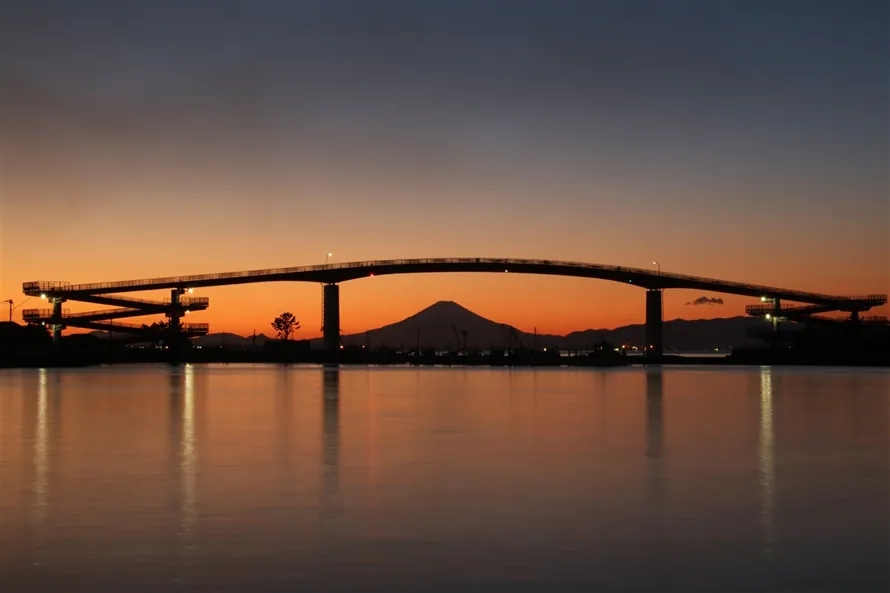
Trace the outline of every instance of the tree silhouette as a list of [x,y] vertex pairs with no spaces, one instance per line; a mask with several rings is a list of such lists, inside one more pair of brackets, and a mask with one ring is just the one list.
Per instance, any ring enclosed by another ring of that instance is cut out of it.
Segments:
[[289,340],[292,334],[301,328],[300,323],[291,312],[284,312],[273,321],[271,325],[279,337],[286,341]]
[[143,323],[143,327],[151,338],[151,343],[156,347],[160,346],[163,342],[170,330],[171,326],[170,321],[160,321],[152,323],[150,326]]

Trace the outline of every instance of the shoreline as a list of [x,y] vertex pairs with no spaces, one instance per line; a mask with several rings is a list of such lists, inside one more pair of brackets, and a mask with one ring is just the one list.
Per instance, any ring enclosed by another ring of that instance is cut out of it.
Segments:
[[341,354],[337,356],[330,356],[322,352],[293,356],[241,351],[188,352],[176,357],[165,351],[147,351],[136,354],[108,353],[50,353],[9,355],[5,353],[0,360],[0,369],[45,368],[75,368],[137,364],[302,364],[357,366],[466,367],[581,368],[604,368],[659,365],[684,366],[789,366],[890,368],[890,356],[880,352],[863,355],[836,353],[823,354],[775,352],[765,350],[724,356],[666,355],[655,357],[612,355],[547,356],[534,352],[495,356],[423,355],[380,353]]

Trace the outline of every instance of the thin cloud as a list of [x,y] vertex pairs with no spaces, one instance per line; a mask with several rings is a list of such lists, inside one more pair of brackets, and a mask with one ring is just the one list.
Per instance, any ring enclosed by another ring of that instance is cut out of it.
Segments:
[[720,305],[724,304],[723,299],[719,297],[712,297],[702,296],[694,300],[686,303],[686,305],[691,305],[695,306],[702,305]]

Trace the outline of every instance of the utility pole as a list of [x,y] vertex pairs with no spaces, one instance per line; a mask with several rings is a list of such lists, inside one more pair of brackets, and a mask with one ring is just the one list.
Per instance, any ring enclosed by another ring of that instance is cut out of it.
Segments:
[[8,303],[9,311],[9,320],[10,324],[12,322],[12,318],[14,307],[14,302],[11,298],[7,300],[1,302]]

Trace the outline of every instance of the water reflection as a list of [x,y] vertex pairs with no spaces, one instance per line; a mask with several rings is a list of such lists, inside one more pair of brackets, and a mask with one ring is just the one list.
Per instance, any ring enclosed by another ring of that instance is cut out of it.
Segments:
[[290,473],[292,442],[293,436],[291,426],[293,416],[292,403],[292,391],[293,387],[288,365],[283,365],[280,373],[277,373],[276,400],[276,407],[275,416],[277,423],[276,440],[278,448],[276,457],[279,468],[279,475],[282,480],[287,480]]
[[[0,370],[0,436],[5,447],[0,483],[0,543],[0,591],[9,591],[461,590],[725,590],[765,591],[781,582],[808,591],[829,583],[842,590],[887,591],[888,452],[890,375],[885,371],[784,369],[667,369],[513,372],[517,395],[505,402],[506,369],[441,370],[302,368],[288,370],[233,366],[29,370],[28,377]],[[276,475],[276,427],[290,430],[289,461],[305,470]],[[850,373],[858,373],[859,391],[847,394]],[[526,391],[535,382],[540,405]]]
[[33,469],[31,511],[30,515],[32,523],[35,550],[42,550],[45,544],[51,529],[49,518],[52,476],[59,469],[54,467],[54,456],[58,449],[57,445],[59,425],[59,405],[61,386],[61,375],[59,371],[42,368],[37,370],[37,382],[36,397],[32,400],[33,404],[22,407],[26,414],[24,424],[34,426],[32,459]]
[[773,392],[772,367],[765,366],[760,369],[760,417],[758,441],[758,462],[760,489],[760,522],[764,540],[763,544],[765,552],[770,550],[774,541],[774,524],[773,519],[775,488],[773,409]]
[[663,452],[664,435],[663,430],[664,425],[663,410],[663,377],[661,368],[650,368],[646,371],[646,457],[650,459],[661,459]]
[[[38,392],[36,422],[34,444],[34,466],[35,470],[34,479],[34,519],[39,528],[46,519],[48,500],[48,487],[47,480],[49,469],[49,423],[48,412],[49,402],[48,385],[49,381],[47,369],[41,368],[38,372]],[[58,375],[53,374],[57,380]]]
[[172,458],[175,466],[175,474],[179,476],[180,525],[179,532],[186,553],[193,548],[192,535],[195,521],[197,456],[195,430],[195,390],[194,365],[189,364],[184,367],[171,367],[170,376],[170,402],[171,416],[170,429]]
[[664,572],[661,549],[663,545],[665,530],[665,468],[663,456],[664,448],[663,381],[663,375],[661,367],[647,367],[646,372],[646,441],[645,446],[646,468],[646,488],[645,513],[648,519],[647,525],[648,541],[646,548],[646,567],[648,572],[657,577]]
[[322,452],[324,495],[325,503],[332,503],[338,494],[339,486],[340,427],[340,371],[338,366],[325,366],[323,370],[322,392],[323,408],[323,448]]

